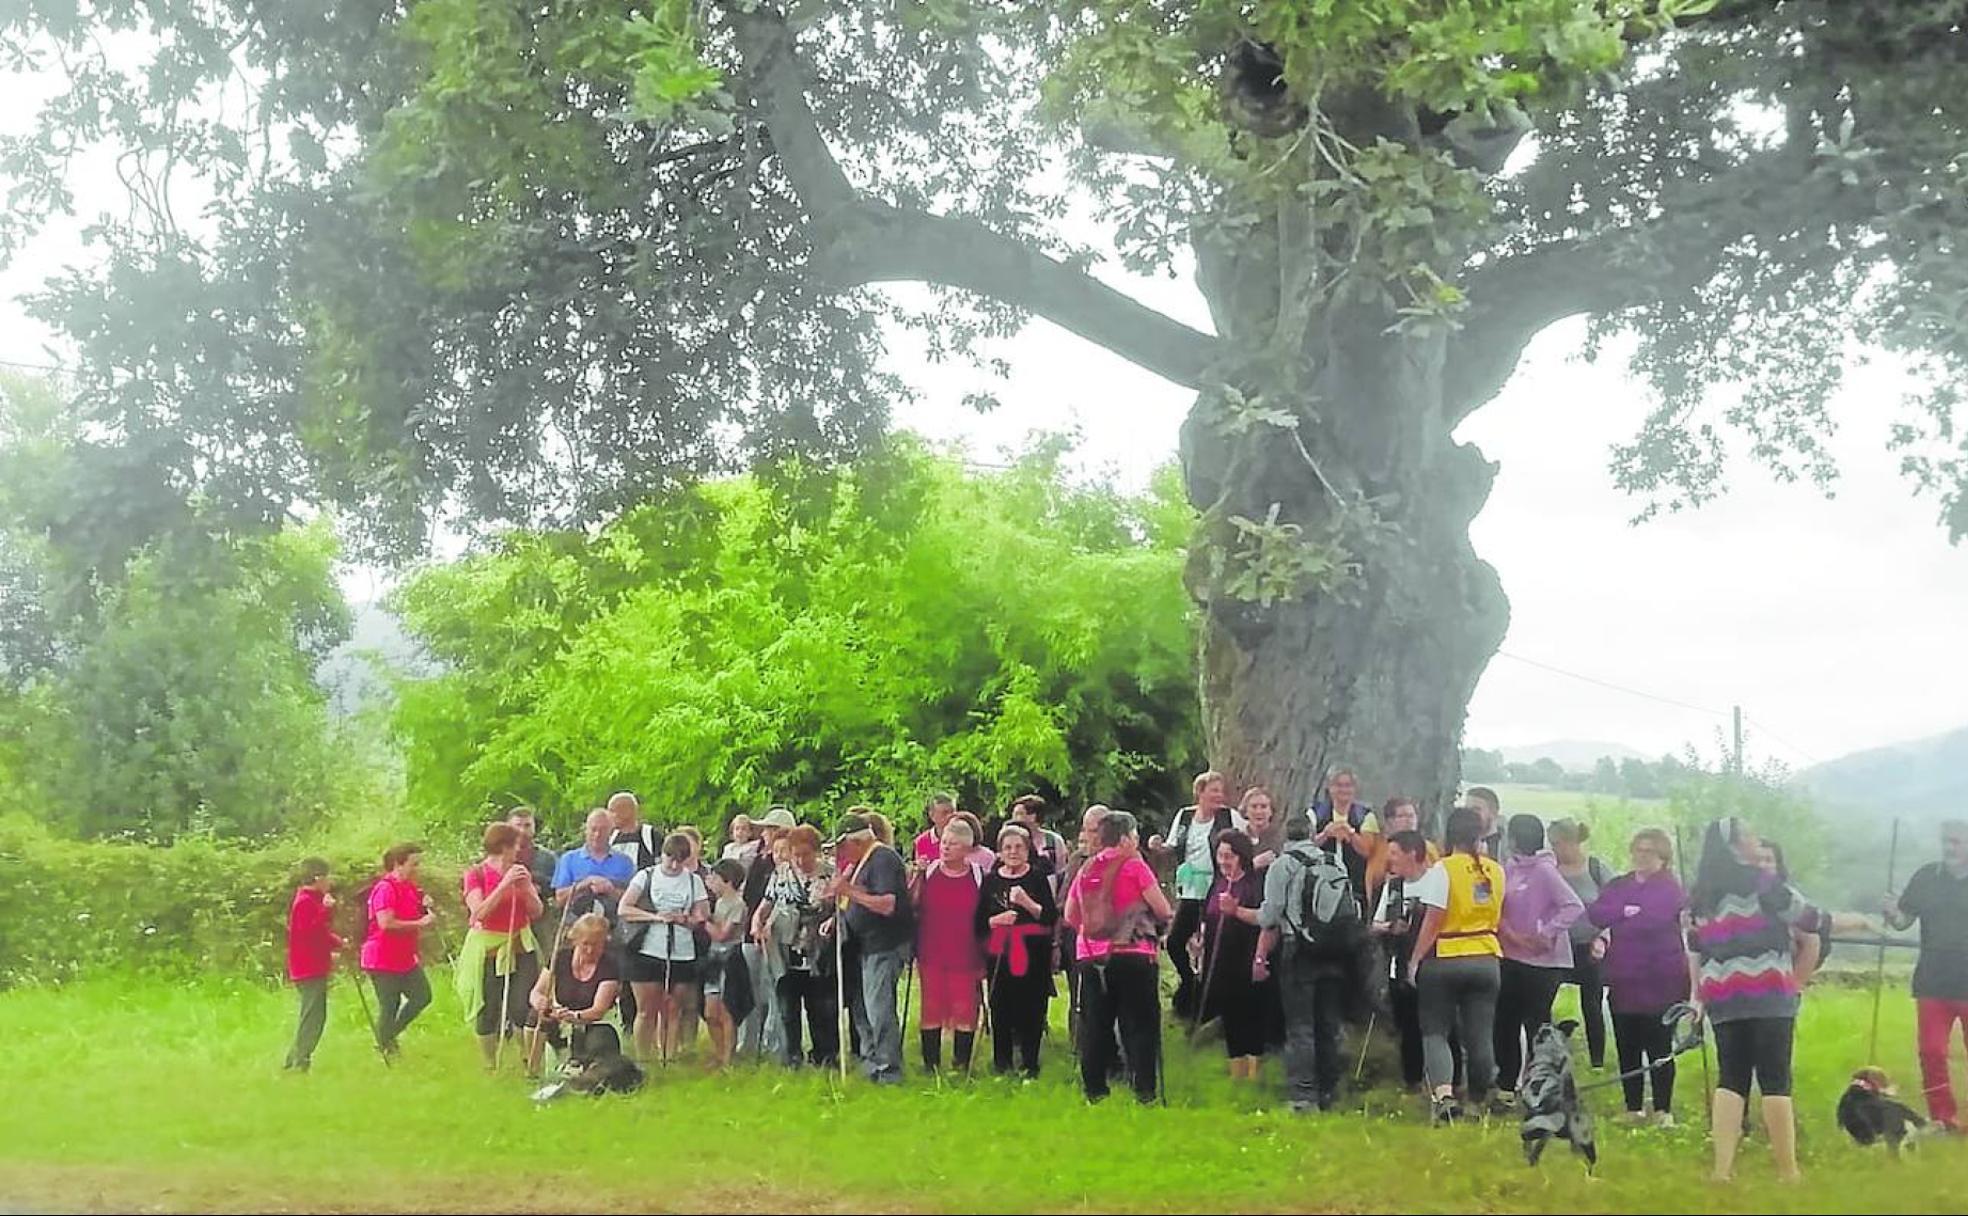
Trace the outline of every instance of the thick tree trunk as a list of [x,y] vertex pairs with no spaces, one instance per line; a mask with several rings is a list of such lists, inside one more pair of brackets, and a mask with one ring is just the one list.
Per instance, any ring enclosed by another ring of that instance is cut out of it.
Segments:
[[[1358,771],[1363,801],[1404,794],[1421,802],[1425,821],[1452,805],[1459,774],[1458,753],[1467,704],[1506,627],[1508,611],[1498,578],[1469,545],[1467,527],[1487,497],[1494,469],[1478,452],[1451,439],[1457,392],[1443,381],[1444,334],[1391,333],[1385,308],[1354,305],[1327,308],[1309,317],[1302,346],[1306,370],[1239,387],[1296,413],[1303,453],[1290,430],[1263,425],[1233,434],[1207,392],[1184,427],[1183,456],[1189,492],[1205,519],[1187,582],[1201,610],[1201,693],[1211,762],[1239,783],[1265,783],[1287,808],[1308,806],[1318,791],[1322,773],[1342,764]],[[1314,538],[1344,517],[1339,537],[1358,567],[1345,585],[1263,605],[1229,596],[1223,558],[1237,543],[1230,515],[1262,520],[1272,504]],[[1227,253],[1201,251],[1201,282],[1222,334],[1249,349],[1277,328],[1277,245],[1266,242]]]

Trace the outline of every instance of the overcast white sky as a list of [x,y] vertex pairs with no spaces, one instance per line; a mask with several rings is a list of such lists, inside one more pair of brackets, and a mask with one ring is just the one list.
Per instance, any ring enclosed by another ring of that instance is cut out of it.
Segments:
[[[1561,738],[1614,741],[1657,754],[1693,742],[1712,754],[1732,703],[1746,707],[1752,752],[1798,767],[1842,753],[1968,726],[1968,549],[1948,547],[1930,502],[1914,500],[1883,443],[1897,389],[1890,367],[1859,370],[1836,411],[1844,426],[1832,445],[1846,472],[1835,500],[1743,466],[1727,499],[1698,511],[1630,528],[1633,503],[1613,489],[1607,468],[1609,445],[1632,434],[1648,404],[1614,357],[1591,366],[1579,360],[1582,324],[1555,326],[1536,341],[1504,394],[1468,421],[1460,433],[1502,464],[1492,498],[1473,528],[1476,548],[1498,568],[1512,604],[1511,627],[1471,706],[1467,740],[1477,746],[1521,745]],[[1084,474],[1138,487],[1153,467],[1171,458],[1191,395],[1043,322],[997,348],[1014,370],[1002,384],[966,366],[927,366],[907,334],[891,341],[896,365],[925,395],[897,421],[934,438],[963,441],[983,460],[1034,430],[1078,430]],[[22,314],[17,296],[84,252],[70,228],[51,232],[0,278],[0,360],[46,362],[49,336]],[[1125,283],[1154,305],[1207,328],[1201,300],[1186,280]],[[983,417],[963,409],[961,398],[977,387],[994,390],[1003,407]],[[16,116],[26,100],[0,76]],[[373,578],[354,581],[351,594],[372,594]],[[1635,691],[1616,691],[1548,668]]]

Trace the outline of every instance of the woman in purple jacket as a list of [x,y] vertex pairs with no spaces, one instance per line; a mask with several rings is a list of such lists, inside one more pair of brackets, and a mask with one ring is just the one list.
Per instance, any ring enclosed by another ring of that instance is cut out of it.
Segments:
[[1507,826],[1510,855],[1504,866],[1506,883],[1498,936],[1503,952],[1493,1038],[1500,1086],[1513,1093],[1519,1084],[1525,1044],[1533,1040],[1539,1028],[1549,1022],[1558,988],[1574,966],[1570,926],[1583,915],[1584,905],[1558,869],[1555,856],[1545,849],[1545,826],[1535,815],[1513,815]]
[[1689,969],[1683,935],[1683,917],[1687,904],[1685,892],[1672,872],[1673,846],[1667,833],[1655,827],[1636,831],[1630,845],[1632,870],[1607,884],[1586,911],[1591,923],[1608,932],[1609,941],[1600,972],[1607,988],[1628,1122],[1644,1122],[1645,1073],[1634,1075],[1644,1066],[1651,1072],[1654,1116],[1661,1126],[1673,1126],[1671,1109],[1675,1072],[1672,1056],[1672,1028],[1663,1022],[1665,1011],[1689,997]]

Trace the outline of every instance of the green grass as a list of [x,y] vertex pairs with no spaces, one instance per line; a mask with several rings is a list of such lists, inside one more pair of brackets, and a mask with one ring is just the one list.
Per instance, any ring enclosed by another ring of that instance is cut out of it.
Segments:
[[[1778,1187],[1760,1140],[1747,1146],[1738,1184],[1707,1185],[1697,1062],[1683,1069],[1683,1130],[1630,1131],[1602,1124],[1603,1165],[1595,1183],[1561,1148],[1536,1172],[1523,1166],[1512,1124],[1428,1131],[1409,1102],[1385,1088],[1352,1096],[1350,1113],[1298,1119],[1279,1110],[1275,1064],[1260,1095],[1230,1090],[1218,1046],[1169,1047],[1168,1109],[1141,1108],[1125,1095],[1090,1109],[1072,1087],[1071,1058],[1055,1050],[1040,1082],[1027,1086],[984,1079],[942,1087],[917,1077],[891,1091],[763,1066],[712,1077],[692,1063],[673,1067],[638,1097],[530,1105],[521,1078],[484,1076],[448,993],[407,1036],[403,1062],[387,1071],[364,1043],[362,1014],[345,982],[336,983],[328,1035],[309,1077],[278,1072],[291,1015],[287,993],[238,982],[176,984],[128,979],[0,994],[0,1030],[11,1056],[0,1130],[0,1211],[46,1203],[71,1209],[421,1211],[837,1210],[1442,1211],[1958,1211],[1968,1174],[1968,1144],[1937,1142],[1899,1165],[1844,1143],[1829,1116],[1847,1071],[1862,1061],[1871,997],[1861,991],[1814,991],[1800,1030],[1799,1083],[1808,1187]],[[1882,1054],[1904,1083],[1912,1080],[1910,1002],[1896,994],[1885,1005]],[[1618,1087],[1592,1095],[1610,1108]]]

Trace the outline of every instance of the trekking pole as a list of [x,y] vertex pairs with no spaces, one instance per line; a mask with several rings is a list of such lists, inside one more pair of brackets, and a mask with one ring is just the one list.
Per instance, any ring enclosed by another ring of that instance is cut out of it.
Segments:
[[664,977],[663,990],[659,1006],[663,1023],[658,1026],[659,1058],[662,1068],[666,1070],[669,1062],[667,1043],[667,1034],[674,1025],[676,1014],[671,1008],[674,940],[675,934],[675,921],[666,922],[666,955],[664,961]]
[[[1873,1007],[1870,1028],[1867,1061],[1876,1061],[1880,1014],[1883,992],[1886,945],[1882,942],[1877,951]],[[1896,874],[1897,849],[1900,832],[1900,821],[1896,817],[1893,821],[1889,852],[1887,878],[1887,894],[1892,895]]]
[[1355,1079],[1356,1083],[1361,1079],[1371,1043],[1377,1017],[1377,1009],[1370,1010],[1369,1022],[1364,1035],[1360,1054],[1355,1073]]
[[1222,918],[1205,960],[1202,986],[1197,995],[1196,1006],[1186,1040],[1192,1048],[1200,1028],[1213,984],[1213,979],[1220,956],[1228,918]]
[[[381,1045],[380,1023],[371,1008],[367,993],[363,986],[361,972],[358,966],[351,968],[354,986],[363,1009],[365,1018],[371,1027],[372,1036],[380,1049]],[[387,1069],[393,1067],[389,1052],[379,1051]]]
[[501,988],[500,1006],[497,1012],[498,1041],[495,1047],[494,1073],[500,1069],[504,1046],[508,1036],[510,1013],[510,994],[512,978],[516,968],[517,945],[513,932],[508,930],[503,949],[506,956],[507,967]]
[[[567,923],[569,909],[563,906],[552,944],[546,960],[546,995],[548,1007],[551,1008],[554,1000],[557,978],[554,966]],[[540,1048],[545,1032],[545,1018],[536,1016],[532,1039],[528,1048],[527,1061],[529,1065]]]
[[915,964],[913,955],[904,963],[904,981],[903,994],[900,1012],[900,1042],[906,1044],[907,1036],[909,1012],[913,994],[913,979]]
[[844,893],[837,902],[837,913],[834,926],[834,939],[836,962],[837,1013],[836,1017],[837,1047],[837,1057],[841,1082],[845,1085],[848,1073],[847,1050],[849,1037],[847,1031],[848,1013],[845,1000],[844,937],[844,917],[848,902]]
[[[1701,1056],[1705,1099],[1703,1106],[1711,1134],[1714,1129],[1713,1088],[1707,1039],[1705,1035],[1701,1038]],[[1686,853],[1680,823],[1675,823],[1675,856],[1684,894],[1687,890],[1686,875]],[[1690,992],[1691,999],[1699,1000],[1700,994],[1698,990]]]

